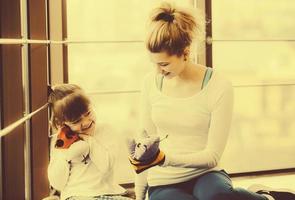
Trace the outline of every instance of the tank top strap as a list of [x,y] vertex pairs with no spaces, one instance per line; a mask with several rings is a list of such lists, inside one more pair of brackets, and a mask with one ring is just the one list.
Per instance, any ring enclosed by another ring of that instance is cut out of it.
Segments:
[[201,89],[203,89],[208,83],[212,75],[213,71],[211,67],[207,67],[203,80]]
[[157,74],[156,77],[156,85],[157,87],[161,92],[163,83],[164,76],[160,74]]

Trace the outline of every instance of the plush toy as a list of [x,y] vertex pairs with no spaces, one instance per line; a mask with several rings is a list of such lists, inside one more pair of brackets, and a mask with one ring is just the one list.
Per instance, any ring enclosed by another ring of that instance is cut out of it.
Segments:
[[60,129],[59,129],[56,142],[55,145],[56,148],[63,149],[67,149],[75,142],[79,140],[80,140],[80,138],[77,133],[73,132],[68,126],[65,126]]
[[[162,164],[165,160],[165,155],[159,148],[160,138],[157,136],[148,136],[148,135],[145,130],[143,135],[143,137],[136,140],[133,139],[128,141],[128,145],[130,156],[129,155],[129,160],[133,167],[134,167],[135,171],[137,174],[142,172],[147,169],[156,165]],[[165,138],[169,137],[167,135]]]

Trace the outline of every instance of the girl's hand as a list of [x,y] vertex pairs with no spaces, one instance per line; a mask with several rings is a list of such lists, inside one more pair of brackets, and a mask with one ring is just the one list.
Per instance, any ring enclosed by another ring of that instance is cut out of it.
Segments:
[[80,139],[77,133],[73,132],[68,126],[64,126],[60,128],[59,127],[58,132],[57,139],[55,143],[55,148],[62,149],[67,149],[74,143]]
[[67,161],[70,161],[71,163],[76,162],[83,162],[88,155],[90,150],[89,144],[86,142],[82,140],[80,140],[72,144],[69,148],[65,150],[66,152],[66,157]]
[[92,137],[90,135],[86,134],[79,134],[79,137],[83,140],[87,142],[89,139],[89,137]]

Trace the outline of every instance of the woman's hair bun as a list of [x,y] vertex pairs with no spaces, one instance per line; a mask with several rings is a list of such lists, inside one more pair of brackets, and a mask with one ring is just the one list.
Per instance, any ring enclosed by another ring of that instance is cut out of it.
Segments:
[[172,23],[174,19],[174,15],[172,13],[162,12],[163,13],[158,14],[155,19],[155,21],[158,21],[162,20],[167,22]]

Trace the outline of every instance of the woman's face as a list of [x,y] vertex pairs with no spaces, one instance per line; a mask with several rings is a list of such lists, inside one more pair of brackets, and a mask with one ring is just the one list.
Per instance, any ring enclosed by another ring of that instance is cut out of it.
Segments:
[[186,65],[186,61],[185,63],[183,54],[182,56],[173,55],[171,56],[165,52],[162,52],[158,53],[150,53],[151,61],[156,64],[159,73],[160,73],[166,77],[164,78],[172,78],[182,73]]
[[65,124],[66,125],[74,132],[78,133],[79,134],[92,135],[95,128],[95,123],[96,117],[94,112],[93,109],[90,108],[87,112],[80,116],[81,117],[76,120],[71,122],[70,121],[66,121]]

